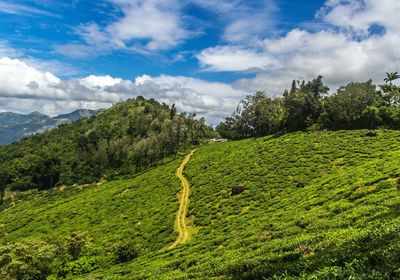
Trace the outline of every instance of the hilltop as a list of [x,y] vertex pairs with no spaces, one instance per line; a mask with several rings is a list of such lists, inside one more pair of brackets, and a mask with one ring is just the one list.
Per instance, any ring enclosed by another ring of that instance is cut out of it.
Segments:
[[[216,133],[204,123],[204,119],[196,119],[194,114],[177,113],[174,106],[170,107],[153,99],[147,100],[142,97],[137,98],[116,104],[108,109],[88,118],[82,118],[70,124],[61,125],[57,128],[47,132],[33,135],[11,145],[0,147],[0,191],[6,189],[21,191],[33,189],[47,189],[63,185],[85,184],[101,180],[108,180],[125,177],[131,177],[136,174],[156,165],[169,157],[174,156],[180,151],[192,145],[197,145],[206,139],[214,137]],[[73,120],[79,117],[90,115],[77,112],[68,116],[59,116],[60,120],[68,118]],[[39,117],[43,115],[34,114]]]
[[[191,185],[186,223],[191,229],[192,235],[188,242],[168,250],[176,238],[174,222],[179,206],[177,194],[181,189],[179,179],[175,177],[175,171],[181,163],[184,153],[179,157],[143,173],[132,179],[115,181],[96,186],[61,188],[38,192],[8,194],[1,208],[0,227],[1,242],[11,244],[1,248],[6,256],[18,248],[35,247],[53,256],[43,268],[49,274],[68,277],[75,279],[345,279],[396,279],[400,277],[398,269],[400,245],[399,182],[400,131],[381,131],[374,137],[366,136],[367,130],[329,132],[302,132],[223,143],[210,144],[197,149],[185,167],[184,173]],[[74,257],[70,248],[71,240],[89,240]],[[36,254],[25,248],[26,255]],[[4,265],[2,272],[12,268]]]

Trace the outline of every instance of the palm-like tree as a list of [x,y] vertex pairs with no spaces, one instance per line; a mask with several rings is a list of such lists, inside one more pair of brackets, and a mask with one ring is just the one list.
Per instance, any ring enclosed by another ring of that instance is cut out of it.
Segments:
[[400,78],[400,74],[399,76],[398,72],[389,72],[391,73],[386,73],[386,77],[387,76],[384,80],[387,85],[388,82],[391,86],[393,81]]

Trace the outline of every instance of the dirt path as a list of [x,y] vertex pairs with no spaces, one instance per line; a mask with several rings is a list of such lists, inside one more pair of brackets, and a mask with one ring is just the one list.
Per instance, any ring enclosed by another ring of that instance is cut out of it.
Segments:
[[180,196],[180,203],[179,210],[177,214],[175,222],[175,226],[179,234],[176,240],[169,248],[171,249],[175,247],[179,244],[186,242],[188,239],[188,232],[186,223],[186,219],[187,209],[189,197],[190,188],[190,184],[186,177],[183,175],[184,167],[189,161],[191,157],[196,150],[197,149],[193,149],[188,155],[186,155],[176,172],[176,176],[181,180],[182,190]]

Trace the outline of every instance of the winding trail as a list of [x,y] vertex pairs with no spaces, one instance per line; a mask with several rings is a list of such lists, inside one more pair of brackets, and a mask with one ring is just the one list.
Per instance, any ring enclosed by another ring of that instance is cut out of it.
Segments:
[[182,189],[180,197],[180,204],[178,212],[176,218],[175,222],[175,226],[179,234],[176,240],[169,248],[170,249],[174,248],[179,244],[183,243],[187,241],[189,236],[186,221],[187,208],[189,199],[190,185],[189,181],[187,179],[183,174],[184,169],[185,165],[189,162],[191,157],[196,150],[197,149],[193,149],[188,155],[186,155],[178,169],[176,171],[176,176],[180,179],[181,183]]

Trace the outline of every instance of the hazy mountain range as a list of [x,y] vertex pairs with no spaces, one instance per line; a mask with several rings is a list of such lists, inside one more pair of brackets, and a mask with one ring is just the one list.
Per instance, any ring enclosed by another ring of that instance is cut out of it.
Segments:
[[37,133],[41,133],[55,128],[61,124],[70,123],[77,120],[95,115],[98,111],[96,110],[80,109],[67,114],[64,114],[53,117],[46,115],[36,111],[26,115],[12,112],[6,112],[0,113],[0,145],[10,144],[23,138]]

